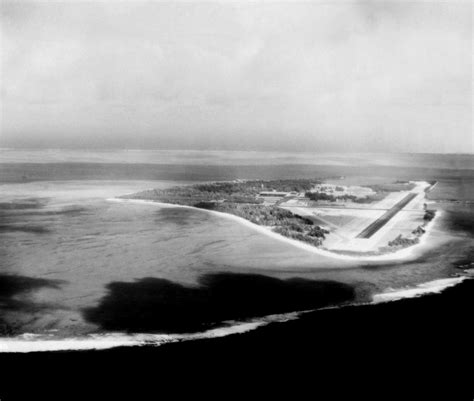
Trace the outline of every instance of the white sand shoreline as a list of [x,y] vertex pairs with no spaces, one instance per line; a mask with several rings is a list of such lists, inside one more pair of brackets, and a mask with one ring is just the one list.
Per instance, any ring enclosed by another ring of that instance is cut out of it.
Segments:
[[241,217],[227,213],[198,208],[193,206],[166,203],[149,200],[137,199],[109,198],[108,201],[128,203],[154,205],[163,208],[184,208],[202,211],[234,221],[277,240],[294,246],[309,252],[330,258],[349,261],[373,261],[388,262],[408,260],[419,256],[418,251],[422,248],[427,245],[427,238],[436,220],[442,213],[438,210],[434,218],[424,227],[425,233],[419,237],[420,239],[418,243],[414,245],[389,253],[378,255],[363,255],[359,256],[345,255],[318,248],[314,246],[277,234],[268,227],[257,225]]

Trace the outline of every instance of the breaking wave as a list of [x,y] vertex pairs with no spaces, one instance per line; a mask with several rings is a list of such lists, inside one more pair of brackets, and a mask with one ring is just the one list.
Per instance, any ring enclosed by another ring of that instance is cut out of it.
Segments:
[[373,303],[378,303],[394,301],[409,298],[419,297],[427,294],[440,293],[446,289],[457,285],[470,277],[465,276],[439,279],[420,284],[414,287],[392,290],[383,293],[375,294],[373,297]]
[[302,314],[310,311],[302,311],[271,315],[261,318],[252,319],[244,322],[229,321],[225,322],[225,326],[198,333],[186,334],[136,334],[116,333],[92,334],[82,337],[60,338],[56,337],[52,334],[46,335],[26,333],[16,337],[6,338],[2,338],[0,345],[0,352],[20,353],[54,351],[99,350],[121,347],[142,346],[157,346],[184,341],[224,337],[233,334],[240,334],[251,331],[271,323],[281,323],[296,319]]
[[435,280],[420,284],[414,287],[389,291],[373,295],[372,302],[350,304],[279,314],[275,314],[243,321],[224,321],[224,326],[197,333],[181,334],[152,334],[144,333],[130,334],[117,332],[111,333],[90,334],[82,337],[59,338],[51,334],[44,335],[27,333],[12,338],[2,338],[0,345],[0,352],[19,353],[54,351],[71,351],[102,350],[120,347],[145,346],[158,346],[185,341],[218,338],[234,334],[240,334],[252,331],[272,323],[281,323],[298,319],[301,315],[318,310],[343,308],[349,305],[353,305],[362,307],[373,304],[395,301],[408,298],[414,298],[429,294],[440,293],[446,289],[457,285],[470,278],[469,275]]

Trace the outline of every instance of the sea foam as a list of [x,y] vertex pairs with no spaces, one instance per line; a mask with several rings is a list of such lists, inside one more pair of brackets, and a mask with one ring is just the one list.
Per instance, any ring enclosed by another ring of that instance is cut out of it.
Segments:
[[439,293],[447,288],[452,287],[469,278],[465,276],[460,276],[458,277],[439,279],[420,284],[414,287],[394,290],[391,290],[383,293],[375,294],[373,297],[373,303],[389,302],[407,298],[413,298],[432,293]]
[[143,346],[159,346],[164,344],[173,343],[184,341],[215,338],[224,337],[233,334],[240,334],[251,331],[271,323],[284,322],[297,319],[300,315],[310,311],[300,311],[281,314],[270,315],[241,322],[233,321],[224,322],[224,326],[202,332],[185,334],[157,334],[139,333],[135,334],[115,333],[110,333],[92,334],[81,337],[59,338],[51,334],[46,335],[27,333],[14,337],[6,338],[2,338],[0,342],[0,352],[19,353],[54,351],[102,350],[120,347]]

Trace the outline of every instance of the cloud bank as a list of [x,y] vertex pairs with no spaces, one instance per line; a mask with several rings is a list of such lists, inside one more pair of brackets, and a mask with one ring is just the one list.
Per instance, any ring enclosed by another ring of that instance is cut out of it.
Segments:
[[1,119],[0,146],[25,147],[148,148],[339,151],[446,152],[473,152],[472,106],[472,3],[408,2],[307,2],[297,3],[245,2],[184,3],[99,1],[93,2],[1,1]]

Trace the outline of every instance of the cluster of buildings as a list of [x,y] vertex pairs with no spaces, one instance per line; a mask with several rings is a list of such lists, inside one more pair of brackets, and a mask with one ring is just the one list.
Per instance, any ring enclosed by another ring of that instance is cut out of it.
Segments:
[[366,197],[374,194],[374,191],[370,188],[358,186],[343,186],[331,184],[325,184],[317,184],[311,192],[315,192],[324,193],[328,195],[333,195],[334,197],[353,196],[360,198]]

